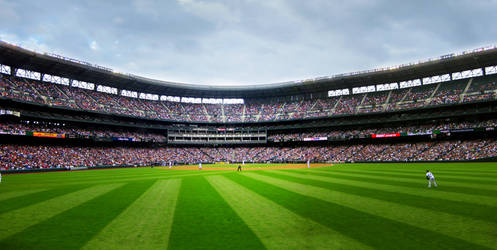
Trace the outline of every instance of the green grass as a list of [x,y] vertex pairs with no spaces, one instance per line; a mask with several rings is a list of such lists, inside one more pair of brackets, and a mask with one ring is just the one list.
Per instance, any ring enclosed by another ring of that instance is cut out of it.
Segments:
[[[244,168],[258,169],[253,171],[235,172],[236,164],[221,164],[205,166],[233,167],[232,171],[173,170],[158,168],[140,168],[11,175],[4,175],[0,187],[0,249],[265,249],[497,249],[497,163],[428,163],[424,164],[338,164],[331,167],[294,169],[267,169],[270,164],[247,164]],[[424,175],[427,168],[435,174],[439,187],[428,189]]]
[[[282,167],[292,165],[304,165],[307,163],[298,164],[278,163],[247,163],[243,166],[242,163],[214,163],[212,164],[202,164],[202,167],[212,167],[227,168],[231,168],[235,169],[239,166],[241,166],[243,170],[244,169],[246,168],[250,169],[255,168],[259,168],[278,167]],[[197,164],[195,165],[189,165],[173,166],[174,168],[193,167],[197,168],[200,166]],[[331,164],[323,164],[326,165],[333,165]],[[168,168],[170,166],[163,166]]]

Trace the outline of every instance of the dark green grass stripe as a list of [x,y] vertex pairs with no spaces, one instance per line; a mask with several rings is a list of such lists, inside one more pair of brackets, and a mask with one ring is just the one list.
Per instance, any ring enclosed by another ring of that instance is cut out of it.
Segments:
[[352,239],[344,236],[330,229],[307,218],[303,218],[265,198],[220,175],[205,177],[209,182],[224,199],[244,221],[258,237],[268,249],[371,249],[371,248]]
[[[405,179],[411,179],[424,178],[427,171],[421,169],[416,173],[396,172],[392,172],[387,169],[383,170],[358,169],[353,168],[349,169],[337,169],[336,172],[351,173],[359,173],[377,175]],[[451,181],[461,183],[472,183],[476,181],[472,179],[453,177],[440,175],[437,171],[432,170],[438,180],[443,177],[444,181]],[[497,184],[495,180],[491,180],[484,178],[478,181],[478,183],[485,184],[495,185]]]
[[37,193],[48,190],[45,188],[46,189],[41,189],[35,188],[37,189],[32,189],[16,190],[12,191],[12,190],[5,189],[4,190],[2,186],[2,193],[0,193],[0,201],[1,201],[17,197],[28,195],[33,193]]
[[[394,185],[401,187],[427,187],[427,182],[424,178],[424,176],[417,178],[407,178],[391,177],[380,174],[372,173],[374,174],[366,173],[354,173],[347,171],[343,171],[323,172],[311,171],[316,174],[333,175],[345,179],[355,180],[373,183],[385,184]],[[441,179],[437,178],[437,182],[440,186],[440,187],[444,186],[444,191],[451,192],[467,194],[476,195],[480,195],[492,197],[497,197],[497,190],[480,189],[472,187],[457,186],[449,183],[446,185],[444,185],[444,178]],[[478,185],[475,181],[474,186]]]
[[[440,179],[442,176],[445,181],[451,181],[461,183],[474,183],[476,182],[480,184],[484,184],[497,185],[497,180],[494,178],[488,176],[484,176],[474,177],[463,175],[455,176],[451,173],[446,171],[445,172],[441,171],[434,171],[435,176]],[[403,178],[421,178],[425,176],[426,172],[422,170],[415,173],[400,172],[385,170],[369,170],[362,169],[360,170],[356,169],[351,170],[343,171],[338,170],[338,172],[355,172],[373,174],[380,174],[384,176],[398,177]]]
[[[449,169],[442,168],[439,168],[432,170],[436,173],[445,174],[449,176],[473,177],[481,177],[485,178],[486,177],[488,178],[497,177],[497,172],[492,172],[470,171],[457,171]],[[382,172],[401,173],[405,173],[416,174],[419,176],[420,173],[424,173],[425,169],[412,170],[398,169],[380,169],[382,167],[379,167],[379,169],[368,169],[366,171],[376,172],[377,171]]]
[[466,162],[467,163],[451,163],[437,162],[435,163],[378,163],[374,164],[370,163],[362,163],[352,164],[348,163],[344,164],[335,164],[333,168],[347,168],[370,169],[384,168],[389,169],[397,169],[401,168],[411,172],[414,169],[419,169],[424,170],[428,169],[432,170],[434,169],[443,170],[465,171],[492,172],[497,173],[497,163],[494,162],[490,163]]
[[[435,189],[431,192],[426,192],[427,190],[426,184],[423,186],[423,180],[415,181],[420,186],[410,187],[401,187],[384,183],[371,183],[361,180],[355,180],[345,179],[341,177],[343,175],[329,174],[325,174],[328,172],[302,170],[297,172],[306,172],[314,174],[315,177],[322,178],[331,178],[333,183],[353,185],[359,187],[371,188],[386,191],[391,191],[408,194],[432,198],[437,198],[452,201],[480,204],[487,206],[497,207],[497,200],[493,197],[469,194],[464,194],[446,191],[440,187]],[[282,171],[281,172],[295,173],[298,171]]]
[[[116,183],[120,183],[134,181],[149,181],[162,180],[172,178],[179,178],[192,176],[196,176],[215,175],[224,173],[227,171],[211,171],[211,170],[203,172],[199,171],[191,171],[185,170],[183,174],[180,174],[168,176],[157,176],[153,175],[147,176],[140,176],[119,178],[118,176],[114,177],[110,177],[99,180],[87,180],[83,177],[72,182],[74,184],[99,184]],[[48,183],[51,184],[55,184],[59,181]]]
[[[496,180],[491,179],[487,178],[483,179],[473,179],[452,177],[443,175],[444,174],[436,173],[435,174],[437,182],[442,181],[448,185],[445,186],[461,187],[465,189],[476,189],[494,192],[497,196],[497,184]],[[425,172],[420,170],[419,174],[399,173],[388,173],[376,171],[372,171],[355,169],[344,169],[338,170],[333,172],[339,174],[356,175],[370,177],[380,177],[386,179],[391,179],[409,182],[425,181]]]
[[453,167],[448,166],[443,164],[420,165],[418,164],[398,164],[392,165],[386,164],[382,164],[375,166],[362,165],[358,166],[346,167],[341,167],[348,169],[352,168],[355,169],[380,170],[387,170],[401,172],[408,172],[415,173],[429,169],[429,170],[440,171],[444,171],[458,173],[467,173],[484,174],[488,174],[497,175],[497,163],[493,166],[489,166],[485,169],[474,166],[474,163],[468,163],[467,166]]
[[152,185],[152,181],[147,182],[134,182],[127,184],[69,210],[38,224],[34,225],[19,233],[0,241],[0,249],[75,249],[80,248],[118,215]]
[[13,210],[28,206],[34,204],[47,200],[51,199],[55,197],[63,195],[82,189],[89,187],[85,185],[75,185],[71,186],[60,187],[56,189],[47,190],[16,197],[0,201],[0,214]]
[[262,249],[265,247],[258,238],[207,181],[204,177],[185,177],[182,182],[174,217],[169,243],[169,249]]
[[[497,208],[495,207],[457,201],[451,201],[447,200],[395,192],[374,189],[374,184],[371,184],[372,188],[359,187],[351,185],[327,182],[316,180],[305,179],[272,172],[271,173],[260,171],[259,174],[302,184],[324,188],[349,194],[352,194],[405,205],[448,213],[488,221],[497,222],[497,217],[492,215],[494,214]],[[296,172],[292,172],[303,176],[310,175],[319,175],[314,173]],[[424,189],[419,192],[430,192],[435,190],[428,190]]]
[[422,229],[403,223],[368,214],[363,212],[336,204],[323,201],[318,199],[297,194],[276,186],[240,175],[238,176],[226,176],[232,180],[296,213],[303,217],[309,218],[345,235],[367,245],[380,249],[488,249],[462,240],[444,235],[437,232]]

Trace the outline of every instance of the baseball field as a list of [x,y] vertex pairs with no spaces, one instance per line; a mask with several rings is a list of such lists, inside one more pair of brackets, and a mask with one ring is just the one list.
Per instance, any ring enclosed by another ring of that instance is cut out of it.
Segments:
[[[201,171],[196,166],[119,169],[30,174],[3,175],[0,191],[0,249],[266,249],[497,249],[497,163],[419,163],[415,164],[340,164],[312,165],[312,169],[303,165],[280,165],[264,164],[244,166],[242,172],[236,172],[236,165],[204,165]],[[430,168],[440,187],[428,189],[424,173]]]

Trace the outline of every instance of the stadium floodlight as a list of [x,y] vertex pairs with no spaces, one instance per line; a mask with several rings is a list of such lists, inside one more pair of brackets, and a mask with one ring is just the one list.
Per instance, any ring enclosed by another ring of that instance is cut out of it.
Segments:
[[138,97],[141,99],[150,100],[159,100],[159,96],[156,94],[144,93],[140,93]]
[[41,74],[42,73],[33,71],[22,69],[17,69],[16,71],[16,75],[17,77],[26,78],[34,80],[40,80],[41,78]]
[[138,93],[136,91],[124,90],[125,89],[121,90],[121,96],[131,97],[132,98],[136,98],[138,97]]
[[451,79],[450,74],[446,74],[442,75],[437,75],[429,77],[424,77],[422,81],[423,85],[427,85],[437,83],[448,81],[452,80]]
[[483,69],[481,68],[477,68],[477,69],[461,71],[462,72],[456,72],[452,73],[452,79],[455,80],[464,79],[474,77],[482,76],[483,74]]
[[343,89],[332,90],[328,91],[328,97],[335,97],[345,95],[349,95],[350,93],[349,89],[347,88]]
[[399,85],[400,88],[406,88],[418,86],[421,86],[421,80],[419,79],[412,79],[414,80],[402,81],[400,82]]
[[188,103],[194,103],[199,104],[197,103],[202,103],[202,98],[186,97],[181,97],[181,102]]
[[223,101],[223,104],[244,104],[244,99],[239,98],[236,98],[232,99],[225,99],[221,100]]
[[95,84],[93,83],[85,82],[83,81],[73,80],[71,86],[74,87],[90,90],[94,90],[95,88]]
[[0,64],[0,73],[6,74],[10,75],[11,73],[11,67],[9,66]]
[[485,73],[486,75],[497,74],[497,66],[490,66],[485,68]]
[[370,86],[355,87],[352,89],[352,93],[355,94],[367,93],[371,92],[375,92],[376,90],[375,85],[368,85]]
[[117,95],[118,93],[118,92],[117,88],[115,88],[107,86],[102,85],[98,85],[97,87],[97,91],[100,92],[106,93],[113,94]]
[[182,99],[178,96],[168,96],[162,95],[160,98],[161,101],[177,102],[180,102],[181,100]]
[[376,91],[385,91],[389,90],[398,89],[399,87],[398,83],[395,82],[393,83],[380,84],[376,85]]
[[70,80],[71,79],[58,76],[48,74],[44,74],[43,77],[42,81],[47,82],[68,86],[69,86],[69,82]]
[[222,99],[214,98],[202,98],[202,103],[209,104],[222,104],[223,100]]

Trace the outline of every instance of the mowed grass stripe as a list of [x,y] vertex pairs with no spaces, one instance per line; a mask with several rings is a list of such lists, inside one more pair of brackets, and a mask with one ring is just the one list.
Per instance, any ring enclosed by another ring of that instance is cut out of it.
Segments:
[[259,239],[208,182],[203,176],[195,176],[183,178],[175,212],[169,242],[168,249],[262,249],[264,246]]
[[[335,183],[350,185],[361,187],[367,187],[373,189],[385,191],[390,191],[404,194],[417,195],[424,197],[448,200],[456,202],[474,203],[497,208],[497,199],[492,197],[468,194],[463,194],[455,192],[449,192],[445,191],[445,187],[436,188],[432,188],[433,192],[426,192],[428,186],[412,185],[407,186],[405,185],[398,185],[398,182],[392,182],[388,181],[384,182],[379,179],[372,179],[373,181],[369,178],[354,177],[350,178],[349,176],[339,175],[335,175],[332,173],[326,173],[315,171],[309,171],[307,174],[328,178],[327,181]],[[288,170],[288,172],[296,172],[292,170]]]
[[94,186],[81,190],[60,196],[26,207],[9,212],[0,214],[0,240],[4,239],[10,236],[20,232],[31,226],[46,220],[75,207],[85,202],[108,192],[120,186],[117,184],[112,184],[110,185],[102,185]]
[[[409,224],[410,225],[428,230],[432,230],[452,237],[461,239],[488,247],[497,247],[497,238],[493,237],[488,237],[488,234],[497,231],[497,223],[484,220],[495,213],[491,210],[486,212],[481,219],[473,219],[469,217],[452,214],[450,208],[445,212],[438,211],[439,206],[444,206],[435,200],[425,200],[419,199],[413,202],[409,202],[410,206],[402,203],[409,200],[412,197],[396,197],[395,193],[380,192],[365,188],[361,191],[359,187],[355,189],[335,184],[323,183],[318,176],[284,172],[274,174],[272,170],[271,173],[257,173],[277,178],[284,181],[282,183],[288,186],[289,182],[301,184],[299,185],[292,184],[295,189],[306,187],[306,191],[300,193],[308,193],[310,196],[356,209],[368,213]],[[468,212],[478,213],[477,206],[473,205],[474,210],[468,210]],[[458,210],[453,207],[453,212]],[[425,203],[420,205],[415,203]]]
[[396,169],[404,171],[411,171],[415,172],[424,170],[428,169],[433,170],[445,170],[467,172],[476,172],[493,173],[497,173],[497,164],[493,162],[486,163],[476,162],[452,163],[445,162],[427,163],[418,163],[409,162],[405,163],[355,163],[335,164],[334,167],[343,168],[371,169]]
[[[379,184],[386,184],[395,185],[401,187],[410,187],[414,188],[421,187],[427,187],[428,183],[424,176],[417,178],[403,178],[383,176],[382,174],[374,174],[343,171],[327,171],[315,170],[310,172],[320,173],[332,176],[338,176],[341,178]],[[465,184],[450,182],[446,182],[437,178],[436,180],[440,187],[446,192],[450,192],[464,194],[476,195],[492,197],[493,201],[497,195],[496,187],[490,187],[485,185],[473,184]]]
[[[463,176],[455,177],[450,174],[446,172],[443,174],[439,174],[439,171],[432,171],[437,179],[442,178],[446,182],[463,183],[467,183],[474,184],[476,181],[479,185],[482,184],[486,184],[490,185],[497,186],[497,183],[495,179],[491,177],[477,177]],[[423,178],[427,172],[424,171],[420,171],[416,173],[398,172],[394,172],[387,170],[381,170],[359,169],[346,169],[348,170],[342,169],[344,170],[336,170],[339,172],[354,172],[372,174],[404,179],[419,178]]]
[[[494,177],[497,177],[497,172],[482,172],[484,173],[464,171],[466,172],[454,171],[449,169],[441,168],[437,169],[431,170],[435,175],[442,175],[451,177],[460,178],[472,179],[479,178],[488,179],[492,181]],[[378,172],[378,171],[396,174],[401,174],[399,173],[410,175],[414,175],[418,177],[420,176],[420,173],[426,173],[421,169],[415,170],[393,169],[383,169],[383,167],[378,167],[378,169],[365,169],[361,168],[361,170],[372,172]]]
[[181,182],[181,179],[159,180],[147,191],[134,202],[128,208],[109,224],[97,235],[84,246],[83,249],[157,249],[165,248],[167,245]]
[[[426,230],[400,222],[377,216],[360,211],[334,203],[290,191],[278,185],[248,177],[247,173],[235,177],[227,176],[227,177],[253,191],[294,212],[303,217],[309,218],[362,243],[378,249],[436,249],[440,248],[451,249],[461,248],[468,249],[488,249],[488,248],[435,232],[436,231]],[[257,174],[250,173],[250,176],[256,176]]]
[[259,238],[268,249],[371,249],[369,247],[313,221],[307,218],[304,218],[236,183],[222,176],[208,176],[207,180]]
[[152,182],[133,182],[127,184],[118,186],[109,192],[97,195],[91,195],[93,199],[88,200],[80,205],[60,213],[53,217],[40,223],[34,225],[18,233],[0,241],[0,249],[75,249],[83,247],[87,242],[132,203],[154,183]]
[[83,186],[70,186],[60,187],[56,189],[52,189],[34,193],[30,193],[25,195],[12,198],[6,200],[0,201],[0,214],[17,209],[41,202],[63,195],[82,189],[89,187],[90,186]]
[[[388,202],[380,201],[366,197],[348,194],[344,193],[285,180],[286,179],[271,177],[261,173],[246,173],[245,175],[256,180],[265,182],[295,193],[332,203],[375,216],[383,218],[388,221],[395,221],[404,224],[406,228],[410,227],[413,235],[416,235],[416,231],[421,235],[430,236],[432,241],[432,247],[436,246],[444,248],[485,248],[484,246],[478,245],[460,238],[444,235],[433,229],[439,228],[433,221],[428,225],[435,226],[431,229],[416,222],[416,218],[405,218],[409,213],[411,209],[417,209]],[[492,239],[484,238],[483,242],[487,245]],[[426,222],[423,218],[419,218],[421,221]],[[397,209],[391,209],[388,207],[394,207]],[[415,213],[420,214],[419,210]],[[391,238],[397,238],[392,235]],[[404,214],[399,211],[404,211]]]
[[347,168],[377,170],[381,170],[386,169],[386,170],[406,172],[419,173],[419,172],[427,169],[435,171],[445,171],[461,173],[472,173],[493,174],[497,174],[497,163],[479,163],[475,162],[461,163],[446,163],[440,162],[442,163],[389,163],[367,164],[362,163],[358,164],[341,164],[335,165],[335,167],[342,168]]
[[[83,177],[72,182],[72,184],[91,184],[114,183],[126,183],[132,181],[150,181],[179,178],[193,176],[217,175],[227,171],[213,171],[209,170],[208,172],[184,170],[183,174],[160,176],[162,175],[151,175],[143,177],[140,175],[133,177],[128,176],[121,178],[119,176],[104,178],[100,180],[87,180]],[[140,171],[138,168],[136,171]],[[54,184],[53,182],[49,184]]]
[[[1,201],[17,197],[27,195],[34,193],[36,193],[46,191],[46,189],[31,189],[29,190],[11,191],[6,192],[4,193],[0,193],[0,201]],[[0,205],[1,208],[3,206],[1,205]]]
[[[391,185],[370,183],[366,182],[343,179],[338,176],[321,175],[317,173],[304,171],[296,172],[284,171],[280,171],[276,174],[295,173],[301,174],[297,177],[314,180],[315,184],[343,192],[366,196],[382,200],[387,200],[412,206],[436,210],[484,220],[489,220],[497,223],[497,218],[489,215],[494,213],[497,208],[497,199],[484,196],[474,196],[470,195],[445,192],[434,188],[430,190],[425,187],[417,188],[402,187]],[[486,203],[494,204],[494,206],[489,205]]]

